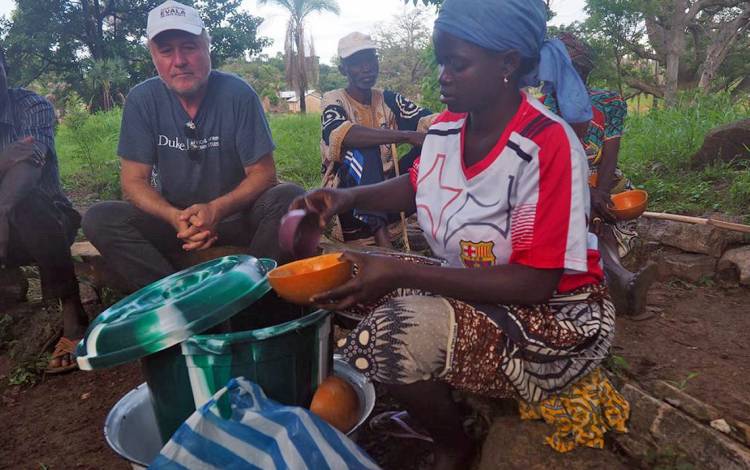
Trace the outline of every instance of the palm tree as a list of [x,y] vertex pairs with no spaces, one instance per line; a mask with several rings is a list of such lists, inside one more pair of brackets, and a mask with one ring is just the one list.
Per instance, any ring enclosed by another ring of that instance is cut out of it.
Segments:
[[312,12],[326,12],[339,13],[339,8],[336,0],[258,0],[258,3],[264,5],[269,3],[278,5],[286,9],[290,15],[287,27],[285,46],[286,71],[287,79],[291,85],[297,89],[300,101],[300,109],[302,113],[306,113],[306,106],[305,99],[308,82],[305,52],[304,19]]
[[91,101],[94,108],[101,109],[106,111],[111,109],[115,104],[113,92],[119,90],[127,85],[129,78],[127,67],[124,61],[118,57],[113,59],[105,59],[93,60],[89,62],[89,68],[85,76],[88,81],[91,88]]

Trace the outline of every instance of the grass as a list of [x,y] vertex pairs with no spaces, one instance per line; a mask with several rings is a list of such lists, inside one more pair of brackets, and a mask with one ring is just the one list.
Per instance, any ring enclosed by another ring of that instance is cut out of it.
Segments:
[[320,131],[320,114],[314,114],[300,115],[291,114],[287,115],[271,115],[269,121],[272,131],[273,138],[276,144],[276,149],[274,154],[279,175],[282,179],[297,183],[307,189],[320,186],[321,180]]
[[750,107],[747,101],[736,101],[727,94],[708,95],[684,94],[676,107],[668,109],[656,109],[640,115],[630,115],[627,121],[620,154],[620,163],[623,170],[636,186],[642,187],[649,192],[650,210],[699,215],[715,211],[745,216],[750,198],[750,176],[745,165],[739,164],[734,166],[722,163],[697,171],[689,169],[690,159],[702,145],[706,133],[713,128],[723,124],[747,118]]
[[102,112],[90,115],[85,110],[78,110],[70,113],[58,128],[56,138],[56,148],[59,160],[61,180],[67,191],[77,193],[93,193],[101,199],[119,198],[119,161],[116,152],[122,110],[118,108],[108,112]]
[[[85,112],[72,114],[59,126],[56,137],[56,145],[60,166],[61,179],[66,190],[70,192],[88,194],[93,193],[102,199],[119,198],[119,161],[116,152],[121,116],[121,109],[115,109],[111,111],[89,115]],[[276,146],[275,157],[280,178],[297,183],[307,188],[318,186],[321,180],[319,143],[320,137],[320,114],[309,114],[305,116],[299,115],[271,115],[269,121]]]

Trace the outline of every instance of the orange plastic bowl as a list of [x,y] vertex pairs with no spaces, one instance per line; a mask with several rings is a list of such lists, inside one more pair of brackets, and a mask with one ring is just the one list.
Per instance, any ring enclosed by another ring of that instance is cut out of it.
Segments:
[[352,272],[351,262],[345,260],[339,261],[341,253],[332,253],[301,260],[286,264],[276,268],[268,274],[269,283],[279,296],[292,303],[306,305],[310,303],[310,299],[313,295],[325,292],[341,285],[351,278]]
[[648,199],[648,192],[641,190],[630,190],[610,196],[614,206],[611,209],[617,220],[631,220],[636,218],[643,214],[647,207]]

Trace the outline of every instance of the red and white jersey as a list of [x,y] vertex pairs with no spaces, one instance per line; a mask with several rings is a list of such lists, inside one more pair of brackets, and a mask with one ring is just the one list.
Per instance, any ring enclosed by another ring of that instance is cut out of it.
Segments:
[[558,287],[558,292],[567,292],[587,284],[600,282],[603,278],[596,237],[588,232],[589,197],[587,179],[587,163],[584,151],[573,130],[560,118],[524,92],[521,106],[492,150],[480,162],[466,168],[462,154],[467,114],[444,112],[434,121],[424,142],[420,159],[411,170],[412,182],[415,186],[418,221],[434,254],[448,261],[451,266],[478,267],[515,263],[542,269],[564,269],[565,273]]

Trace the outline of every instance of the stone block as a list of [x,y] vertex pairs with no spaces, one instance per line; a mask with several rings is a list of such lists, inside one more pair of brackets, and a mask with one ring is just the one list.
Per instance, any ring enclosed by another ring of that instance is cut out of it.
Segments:
[[717,260],[710,256],[700,254],[688,253],[677,253],[675,254],[669,254],[664,256],[658,266],[660,279],[665,280],[673,277],[692,282],[698,282],[706,278],[710,278],[714,276],[716,268]]
[[725,230],[709,225],[699,225],[659,219],[652,219],[645,217],[641,217],[638,222],[637,231],[646,242],[650,241],[657,242],[663,245],[678,248],[683,251],[709,255],[715,258],[719,258],[729,246],[741,244],[745,241],[744,234]]
[[664,381],[656,381],[653,386],[653,391],[655,396],[665,401],[671,405],[685,412],[702,423],[707,424],[714,420],[720,419],[722,415],[717,409],[689,395],[683,391]]
[[737,271],[740,285],[750,286],[750,246],[742,246],[742,247],[731,249],[725,252],[719,261],[717,268],[717,272],[722,273],[732,270]]
[[[750,470],[750,449],[727,437],[694,419],[678,409],[653,397],[637,387],[627,383],[621,392],[631,404],[630,437],[645,443],[639,447],[645,449],[652,445],[657,449],[670,449],[678,451],[685,456],[698,468],[737,469]],[[629,445],[630,449],[638,449],[639,446]],[[645,456],[632,456],[642,458]]]
[[746,161],[750,156],[750,119],[746,119],[719,126],[709,131],[705,136],[703,145],[696,154],[691,157],[691,166],[696,169],[701,168],[718,161],[730,163],[736,163]]
[[495,419],[482,446],[481,460],[478,466],[472,467],[481,470],[512,469],[524,470],[575,469],[596,469],[623,470],[631,468],[614,453],[606,449],[594,449],[581,447],[567,453],[558,453],[545,443],[545,437],[553,432],[553,428],[540,421],[522,421],[516,416],[503,416]]

